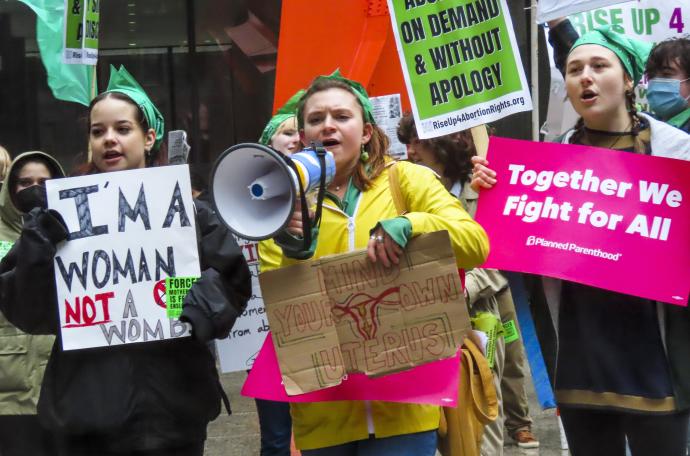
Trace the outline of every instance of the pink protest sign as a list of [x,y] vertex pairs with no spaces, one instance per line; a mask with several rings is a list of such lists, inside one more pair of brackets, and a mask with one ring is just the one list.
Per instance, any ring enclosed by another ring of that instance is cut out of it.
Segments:
[[497,184],[490,190],[481,192],[476,219],[488,232],[492,249],[485,267],[545,275],[659,301],[686,306],[690,285],[690,162],[583,146],[531,142],[491,137],[487,159],[497,174]]
[[410,403],[440,405],[450,407],[457,406],[460,368],[460,355],[422,365],[409,370],[376,378],[369,378],[363,374],[349,374],[340,385],[309,393],[291,396],[287,395],[283,386],[275,350],[270,334],[266,339],[241,392],[242,396],[285,402],[315,402],[349,400],[377,400]]

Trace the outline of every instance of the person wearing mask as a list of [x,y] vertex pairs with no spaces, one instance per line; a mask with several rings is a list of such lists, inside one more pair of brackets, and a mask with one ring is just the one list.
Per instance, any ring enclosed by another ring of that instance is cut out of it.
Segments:
[[[690,410],[690,372],[687,361],[690,354],[690,316],[688,309],[572,282],[543,279],[545,294],[551,307],[558,310],[558,352],[555,382],[555,392],[571,453],[575,456],[624,456],[627,442],[633,456],[656,454],[671,456],[685,456]],[[565,61],[566,87],[569,98],[580,118],[574,129],[563,135],[562,143],[592,145],[626,152],[690,160],[690,135],[636,110],[633,89],[642,77],[651,45],[628,38],[603,27],[578,38]],[[473,182],[474,188],[491,188],[498,178],[485,158],[474,157]]]
[[[180,320],[191,324],[191,337],[119,346],[63,351],[59,342],[60,326],[57,309],[54,264],[56,245],[67,238],[67,230],[59,213],[37,207],[26,215],[22,233],[12,249],[0,264],[0,308],[11,322],[30,334],[58,334],[46,368],[38,406],[39,419],[56,437],[55,453],[59,456],[199,456],[203,454],[207,425],[219,415],[222,394],[214,359],[206,344],[215,337],[226,337],[235,320],[242,312],[251,293],[250,274],[245,260],[234,239],[207,205],[195,201],[201,275],[186,295]],[[89,106],[89,145],[93,159],[84,169],[93,174],[145,168],[157,162],[164,131],[163,117],[142,88],[124,68],[112,69],[107,91],[97,96]]]
[[656,44],[652,50],[648,59],[645,70],[648,81],[647,99],[651,110],[659,119],[690,134],[690,38],[682,37],[665,40]]
[[[320,228],[312,230],[314,240],[306,250],[303,246],[302,212],[298,205],[285,231],[275,237],[275,244],[260,242],[259,255],[262,272],[284,267],[302,260],[366,248],[369,261],[381,263],[386,268],[399,262],[405,246],[413,236],[440,230],[448,230],[458,267],[471,268],[481,264],[488,254],[488,240],[484,231],[446,190],[430,169],[410,163],[402,162],[396,165],[400,189],[408,212],[399,217],[388,181],[391,159],[387,154],[389,140],[375,122],[369,97],[361,84],[345,78],[337,71],[330,75],[317,77],[298,102],[297,119],[302,143],[320,142],[335,156],[336,174],[326,191]],[[438,406],[406,404],[375,401],[341,401],[290,404],[296,444],[304,456],[336,455],[433,456],[436,451],[440,411]]]
[[[690,37],[674,37],[659,42],[652,49],[646,62],[645,73],[648,79],[646,97],[649,105],[649,109],[657,118],[690,134]],[[578,33],[567,18],[561,17],[548,22],[549,30],[549,41],[554,49],[554,60],[556,66],[563,75],[565,68],[565,60],[573,44],[578,38]]]
[[[52,455],[54,443],[51,434],[40,424],[37,414],[37,404],[44,372],[54,340],[53,335],[29,335],[14,327],[0,312],[0,452],[3,456]],[[65,176],[59,162],[43,152],[35,151],[21,154],[8,166],[6,183],[0,191],[0,257],[4,257],[19,236],[22,228],[22,217],[36,207],[46,207],[45,180]]]

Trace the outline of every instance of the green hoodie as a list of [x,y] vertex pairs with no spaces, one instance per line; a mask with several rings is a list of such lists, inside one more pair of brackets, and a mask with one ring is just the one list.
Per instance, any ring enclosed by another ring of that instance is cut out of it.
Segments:
[[[15,327],[0,313],[0,374],[0,415],[35,415],[44,371],[54,340],[54,336],[38,336],[26,334]],[[36,151],[23,153],[13,160],[3,186],[0,192],[0,245],[8,246],[16,241],[22,229],[22,214],[15,206],[10,197],[10,190],[13,185],[10,178],[17,163],[29,157],[39,156],[45,158],[51,165],[53,177],[64,177],[64,171],[56,160],[45,153]],[[2,257],[7,252],[2,248]]]

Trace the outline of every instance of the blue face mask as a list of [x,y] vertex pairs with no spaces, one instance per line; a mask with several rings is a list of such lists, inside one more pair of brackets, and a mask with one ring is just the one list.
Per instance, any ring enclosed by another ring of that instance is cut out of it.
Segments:
[[689,80],[690,78],[683,80],[660,78],[649,79],[647,97],[650,108],[653,112],[663,120],[667,120],[673,117],[677,114],[688,108],[688,98],[683,98],[680,94],[680,83]]

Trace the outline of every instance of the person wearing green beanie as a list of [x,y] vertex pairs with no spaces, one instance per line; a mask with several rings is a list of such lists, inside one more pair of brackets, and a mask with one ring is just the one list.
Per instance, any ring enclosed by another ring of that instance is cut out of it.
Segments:
[[[556,312],[558,341],[555,380],[555,394],[572,456],[625,456],[627,442],[633,456],[655,454],[673,456],[685,456],[690,414],[690,369],[686,368],[690,354],[690,310],[686,307],[660,304],[650,300],[571,282],[543,278],[543,289],[531,297],[536,301],[546,302],[551,310]],[[565,80],[568,97],[580,118],[574,128],[559,139],[561,143],[587,145],[622,151],[690,161],[690,137],[680,130],[636,110],[633,86],[642,76],[650,47],[603,28],[582,36],[575,42],[565,62]],[[489,168],[486,159],[474,158],[473,188],[491,188],[499,177]],[[654,263],[639,267],[661,267]],[[594,150],[592,160],[598,159]]]
[[[229,403],[219,382],[215,361],[208,344],[214,339],[227,337],[236,319],[243,313],[251,293],[251,275],[245,259],[232,234],[217,218],[211,204],[196,198],[193,207],[182,208],[195,222],[196,229],[200,276],[185,295],[180,321],[192,331],[189,336],[166,338],[161,325],[152,329],[148,343],[134,343],[128,338],[109,346],[67,351],[61,347],[61,329],[55,283],[56,255],[58,243],[72,249],[63,217],[56,210],[34,209],[26,214],[20,237],[0,265],[0,310],[11,323],[28,333],[56,335],[41,387],[38,409],[40,421],[55,437],[54,454],[61,456],[105,456],[126,455],[149,456],[203,456],[208,424],[219,415],[222,402]],[[113,71],[108,89],[93,100],[88,113],[91,181],[107,187],[112,172],[145,171],[152,163],[163,133],[163,118],[141,87],[124,68]],[[118,248],[128,257],[119,264],[113,250],[115,282],[154,286],[140,243],[133,233],[122,247],[103,244],[105,250]],[[120,210],[125,218],[125,209],[135,213],[127,223],[138,224],[143,231],[150,228],[146,200],[139,197],[133,209],[120,199]],[[163,240],[171,246],[177,241],[165,235]],[[145,181],[146,192],[158,191]],[[153,300],[135,305],[154,305]],[[142,274],[134,274],[137,263]],[[150,223],[163,223],[152,218]]]

